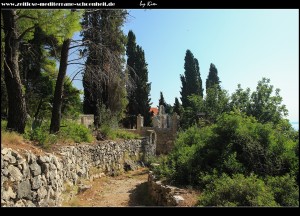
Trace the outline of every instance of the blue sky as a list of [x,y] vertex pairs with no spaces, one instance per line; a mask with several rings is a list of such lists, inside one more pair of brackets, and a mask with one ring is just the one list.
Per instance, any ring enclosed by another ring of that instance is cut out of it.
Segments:
[[[124,26],[124,31],[126,35],[130,29],[135,33],[138,44],[144,49],[149,73],[149,80],[152,84],[151,91],[152,106],[157,106],[160,91],[162,91],[167,103],[174,104],[175,97],[180,98],[180,90],[181,84],[179,76],[184,73],[184,59],[186,50],[190,49],[199,62],[201,76],[204,88],[209,69],[210,63],[214,63],[217,67],[222,87],[227,90],[230,94],[234,92],[239,82],[243,88],[250,87],[252,92],[261,78],[266,77],[271,79],[271,83],[276,88],[280,88],[283,101],[289,111],[288,118],[292,121],[298,121],[299,115],[299,10],[266,10],[234,9],[228,10],[222,9],[162,10],[140,10],[128,10],[130,15]],[[77,86],[82,88],[78,81]]]

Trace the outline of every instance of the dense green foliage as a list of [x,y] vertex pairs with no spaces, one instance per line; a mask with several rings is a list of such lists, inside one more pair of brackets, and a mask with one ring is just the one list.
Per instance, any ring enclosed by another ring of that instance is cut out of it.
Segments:
[[203,97],[202,78],[201,80],[200,74],[200,70],[198,61],[194,56],[190,50],[186,51],[185,59],[184,70],[185,68],[184,75],[180,75],[181,83],[182,83],[181,92],[180,91],[181,95],[182,106],[185,108],[189,106],[189,103],[188,96],[193,95],[191,94],[198,95],[202,97]]
[[236,109],[247,114],[255,117],[259,122],[264,123],[271,122],[276,124],[280,122],[283,118],[287,116],[288,112],[285,105],[282,104],[282,98],[279,93],[280,93],[280,89],[275,89],[275,96],[274,93],[274,87],[270,83],[270,79],[264,78],[259,81],[255,91],[251,93],[249,88],[245,89],[247,90],[242,89],[240,84],[238,85],[238,89],[232,94],[230,103],[231,109]]
[[[256,91],[251,93],[249,88],[243,90],[239,84],[237,89],[230,97],[227,92],[218,85],[216,84],[207,89],[205,98],[196,95],[192,95],[188,97],[189,106],[185,107],[182,114],[183,118],[181,118],[181,127],[185,129],[194,124],[202,125],[207,125],[207,123],[214,123],[219,116],[223,113],[231,111],[238,111],[244,113],[248,116],[252,116],[262,123],[270,123],[279,124],[287,116],[288,112],[285,105],[282,104],[282,98],[279,94],[280,90],[276,88],[274,96],[273,85],[270,85],[270,79],[262,78],[257,85]],[[199,116],[200,112],[204,115]]]
[[[4,51],[1,56],[6,59],[7,65],[1,68],[1,74],[6,74],[4,77],[6,90],[4,96],[3,101],[6,107],[1,110],[7,114],[8,124],[8,129],[24,133],[25,126],[27,119],[27,113],[36,118],[43,116],[42,112],[46,110],[47,104],[56,102],[52,98],[51,92],[52,88],[50,74],[56,73],[55,68],[55,63],[60,57],[58,53],[64,39],[72,37],[73,33],[80,29],[79,19],[82,13],[69,10],[15,10],[11,9],[1,14],[3,19],[6,20],[4,30],[5,42],[1,36]],[[10,80],[10,73],[14,74]]]
[[211,87],[207,91],[206,97],[203,99],[202,97],[195,95],[188,96],[189,106],[184,109],[182,113],[181,127],[185,129],[192,125],[196,124],[200,126],[204,126],[215,122],[216,120],[221,114],[230,110],[229,105],[229,97],[226,91],[220,88],[220,87],[216,85]]
[[264,182],[264,181],[258,178],[254,174],[247,177],[241,174],[236,174],[230,177],[225,174],[224,173],[221,177],[213,176],[217,178],[210,182],[203,191],[199,201],[199,206],[275,206],[279,205],[275,202],[272,191]]
[[90,130],[83,125],[77,124],[76,122],[68,121],[63,121],[62,124],[61,130],[56,134],[49,134],[49,132],[50,122],[45,122],[41,123],[38,127],[32,128],[31,129],[31,125],[29,125],[25,132],[24,137],[32,141],[38,142],[36,143],[44,148],[48,148],[52,145],[56,143],[71,143],[92,142],[93,140],[92,134]]
[[136,122],[136,116],[140,114],[144,117],[144,126],[150,126],[152,122],[151,123],[150,101],[151,101],[150,97],[151,83],[148,82],[148,70],[144,51],[141,46],[136,44],[136,38],[135,34],[131,31],[129,31],[127,45],[126,49],[127,61],[127,68],[129,79],[132,82],[130,86],[128,86],[128,96],[127,117],[124,122],[124,125],[128,127],[133,127]]
[[[158,175],[166,177],[168,181],[180,185],[193,185],[203,189],[203,193],[200,204],[203,205],[265,205],[269,206],[278,205],[296,205],[298,202],[297,194],[299,190],[296,181],[299,175],[299,157],[296,152],[298,147],[297,132],[290,127],[286,127],[286,122],[283,121],[279,124],[263,124],[259,122],[253,117],[249,117],[244,114],[237,112],[223,113],[217,120],[215,124],[203,127],[193,126],[184,131],[179,134],[172,152],[161,163],[155,170]],[[239,184],[241,188],[233,188],[235,184]],[[210,178],[211,175],[216,177]]]

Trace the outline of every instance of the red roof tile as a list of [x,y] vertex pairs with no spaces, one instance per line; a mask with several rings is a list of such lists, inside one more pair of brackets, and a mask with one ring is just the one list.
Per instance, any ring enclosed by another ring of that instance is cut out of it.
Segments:
[[158,108],[152,107],[150,109],[150,113],[152,111],[154,114],[155,115],[159,114],[158,113]]

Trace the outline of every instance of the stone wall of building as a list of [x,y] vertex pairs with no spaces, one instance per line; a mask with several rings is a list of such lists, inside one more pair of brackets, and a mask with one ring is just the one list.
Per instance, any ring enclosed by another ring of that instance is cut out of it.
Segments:
[[[143,124],[143,117],[140,115],[137,116],[137,128],[135,131],[135,133],[139,134],[144,137],[148,137],[149,131],[151,131],[156,134],[156,154],[158,155],[162,154],[166,154],[170,152],[174,146],[174,142],[176,138],[177,134],[178,126],[178,122],[179,118],[175,112],[172,117],[172,123],[169,128],[163,127],[144,127]],[[135,129],[131,129],[131,131],[133,130]]]
[[150,144],[146,138],[141,140],[128,140],[116,142],[114,141],[107,141],[97,144],[69,146],[61,147],[57,153],[45,153],[42,155],[36,155],[30,152],[20,153],[17,151],[7,148],[1,149],[1,206],[60,206],[62,202],[62,193],[65,189],[65,185],[77,185],[81,179],[92,179],[100,176],[101,172],[111,175],[116,175],[131,166],[134,166],[135,162],[140,161],[154,154],[153,145]]
[[177,206],[181,204],[184,200],[184,198],[180,195],[182,192],[182,190],[176,187],[170,186],[171,185],[166,185],[156,179],[154,174],[150,171],[148,178],[149,192],[150,196],[154,202],[157,206]]
[[155,130],[157,137],[156,149],[156,153],[157,155],[169,153],[172,149],[174,145],[174,141],[176,137],[176,134],[173,133],[172,129],[168,128],[156,128],[153,130]]
[[92,115],[80,115],[78,121],[79,124],[82,124],[89,128],[93,127],[94,121],[94,115],[90,114]]
[[[153,127],[144,127],[144,117],[140,115],[137,116],[137,120],[136,129],[124,129],[126,130],[140,135],[145,138],[149,139],[149,142],[153,142],[157,146],[152,145],[156,150],[157,155],[169,153],[173,148],[177,133],[179,121],[179,117],[175,112],[173,115],[165,114],[165,108],[161,105],[159,108],[159,114],[153,117]],[[88,127],[92,127],[94,120],[94,115],[80,115],[78,122]],[[157,138],[153,139],[149,137],[150,135]]]

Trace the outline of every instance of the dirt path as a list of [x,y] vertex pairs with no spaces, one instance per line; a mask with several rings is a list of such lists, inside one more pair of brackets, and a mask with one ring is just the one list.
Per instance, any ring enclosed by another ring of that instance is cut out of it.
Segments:
[[148,195],[148,187],[147,183],[148,173],[148,169],[142,168],[135,171],[131,171],[117,177],[108,177],[108,176],[96,179],[88,184],[92,187],[77,195],[69,201],[63,204],[63,206],[88,206],[92,207],[101,206],[105,207],[112,206],[154,206],[150,199]]

